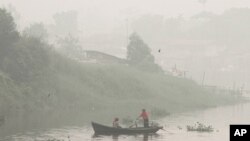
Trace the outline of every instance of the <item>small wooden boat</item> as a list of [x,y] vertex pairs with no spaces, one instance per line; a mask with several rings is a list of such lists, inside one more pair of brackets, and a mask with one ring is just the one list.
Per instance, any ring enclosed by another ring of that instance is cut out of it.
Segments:
[[92,126],[94,130],[95,134],[138,134],[151,133],[155,133],[159,130],[164,128],[161,126],[157,126],[149,127],[145,128],[145,127],[127,128],[117,128],[109,126],[99,124],[99,123],[92,122]]

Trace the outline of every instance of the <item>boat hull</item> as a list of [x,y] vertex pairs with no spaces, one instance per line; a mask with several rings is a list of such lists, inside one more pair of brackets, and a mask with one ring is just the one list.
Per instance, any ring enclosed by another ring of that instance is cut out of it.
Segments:
[[150,127],[146,128],[142,127],[134,128],[116,128],[108,126],[102,125],[98,123],[92,122],[92,126],[94,130],[95,134],[140,134],[155,133],[159,130],[163,128],[164,127]]

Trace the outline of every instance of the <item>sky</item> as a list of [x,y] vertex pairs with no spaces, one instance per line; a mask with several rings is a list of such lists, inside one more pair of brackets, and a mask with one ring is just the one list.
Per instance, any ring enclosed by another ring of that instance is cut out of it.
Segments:
[[[47,24],[53,24],[53,15],[57,13],[72,11],[78,11],[78,20],[79,28],[83,34],[80,34],[89,42],[86,46],[92,49],[97,49],[115,55],[124,57],[127,54],[125,49],[127,43],[126,26],[126,22],[131,23],[138,18],[144,15],[160,15],[167,19],[168,18],[181,16],[185,18],[191,17],[203,11],[212,12],[216,14],[222,14],[223,12],[232,8],[250,8],[250,0],[0,0],[0,7],[8,7],[9,3],[20,15],[20,21],[17,21],[21,28],[23,28],[35,22],[41,22]],[[89,38],[85,38],[85,35],[90,36],[95,35],[94,41],[89,41]],[[176,64],[176,59],[171,61],[166,62],[171,65]],[[97,44],[97,48],[93,48],[90,44]],[[106,38],[102,40],[103,36],[108,37],[112,37],[114,36],[117,38]],[[199,78],[204,73],[201,70]],[[185,65],[190,66],[185,60]],[[115,41],[119,43],[114,44]]]
[[[87,18],[94,18],[100,20],[97,22],[116,24],[127,19],[146,14],[158,14],[168,18],[169,17],[175,17],[181,15],[185,17],[191,16],[204,10],[209,11],[216,13],[221,13],[226,10],[231,8],[240,7],[250,7],[250,0],[0,0],[0,7],[6,7],[10,4],[15,7],[17,12],[21,14],[21,22],[24,24],[35,22],[40,22],[49,23],[53,22],[52,17],[55,13],[66,11],[75,10],[79,12],[79,18],[80,22]],[[205,4],[203,4],[199,1],[205,1]]]

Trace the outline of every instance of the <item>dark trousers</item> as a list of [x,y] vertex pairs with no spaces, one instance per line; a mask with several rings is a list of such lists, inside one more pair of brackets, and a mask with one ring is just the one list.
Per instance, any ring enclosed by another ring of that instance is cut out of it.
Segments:
[[144,119],[144,127],[149,127],[149,120],[148,119]]

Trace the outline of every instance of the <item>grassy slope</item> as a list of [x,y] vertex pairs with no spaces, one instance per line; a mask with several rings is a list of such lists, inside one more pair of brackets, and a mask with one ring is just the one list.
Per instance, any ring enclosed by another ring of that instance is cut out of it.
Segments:
[[223,104],[229,104],[237,101],[229,96],[211,94],[203,89],[192,81],[162,74],[148,73],[140,71],[125,65],[113,65],[81,64],[73,61],[54,52],[53,47],[35,38],[21,35],[15,29],[14,22],[11,15],[0,9],[0,15],[5,21],[0,23],[0,28],[6,30],[8,34],[0,32],[1,37],[0,84],[0,122],[0,134],[9,134],[14,133],[28,129],[33,129],[45,127],[52,127],[75,124],[80,125],[79,123],[89,123],[90,120],[102,120],[102,122],[110,122],[114,116],[122,117],[127,116],[136,117],[142,108],[146,108],[156,115],[169,112],[170,113],[190,110],[215,106]]
[[8,78],[6,74],[1,73],[0,77],[1,99],[1,109],[9,121],[5,121],[10,131],[14,128],[19,129],[15,125],[19,125],[21,131],[25,128],[35,128],[51,126],[72,125],[91,121],[94,120],[105,122],[110,122],[114,116],[123,117],[127,116],[136,117],[142,108],[147,108],[154,117],[163,112],[170,113],[178,112],[197,109],[211,107],[223,104],[229,104],[236,101],[231,96],[218,95],[212,94],[204,90],[194,82],[186,79],[160,74],[148,73],[140,71],[125,65],[109,65],[87,64],[82,64],[69,60],[65,58],[61,58],[55,63],[47,68],[45,72],[30,81],[26,83],[17,83]]

